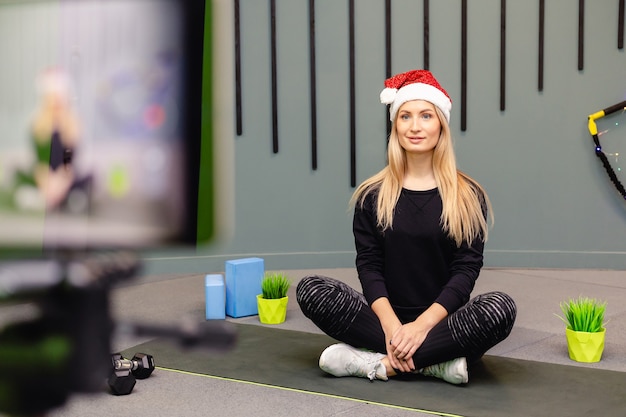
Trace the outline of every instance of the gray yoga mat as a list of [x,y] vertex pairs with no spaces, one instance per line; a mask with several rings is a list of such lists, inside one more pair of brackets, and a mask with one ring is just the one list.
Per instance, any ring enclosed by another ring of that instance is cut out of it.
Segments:
[[236,325],[238,340],[236,347],[227,353],[213,353],[198,350],[186,351],[168,342],[157,339],[137,346],[124,352],[125,356],[130,357],[137,351],[154,355],[157,367],[205,375],[257,383],[307,392],[413,409],[438,415],[487,417],[494,416],[570,416],[624,416],[626,412],[626,374],[619,372],[545,363],[492,356],[487,356],[470,368],[470,382],[463,386],[455,386],[434,378],[415,376],[372,382],[363,378],[337,378],[326,374],[318,368],[318,357],[325,347],[336,342],[328,336],[255,325]]

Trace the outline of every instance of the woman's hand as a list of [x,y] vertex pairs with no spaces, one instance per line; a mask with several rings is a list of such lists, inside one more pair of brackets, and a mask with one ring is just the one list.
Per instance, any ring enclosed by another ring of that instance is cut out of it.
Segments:
[[414,370],[414,366],[412,356],[407,357],[399,358],[396,353],[397,348],[394,345],[396,339],[394,339],[397,334],[404,326],[400,324],[396,331],[392,332],[392,336],[386,335],[386,341],[387,357],[393,369],[402,372],[411,372]]
[[402,372],[411,372],[413,365],[412,358],[409,358],[411,362],[400,360],[393,354],[395,349],[392,345],[393,336],[403,325],[393,310],[386,297],[381,297],[372,303],[371,307],[379,319],[385,335],[385,343],[388,361],[393,369]]
[[404,371],[408,367],[410,371],[414,371],[415,367],[413,361],[413,356],[420,347],[433,327],[447,316],[447,312],[444,307],[435,302],[414,321],[402,325],[393,332],[387,347],[388,356],[391,363],[393,357],[399,363],[407,365],[401,368],[396,368]]
[[398,328],[393,334],[389,342],[387,349],[388,355],[404,366],[400,369],[406,372],[410,372],[416,370],[413,361],[413,356],[422,344],[426,337],[430,329],[424,328],[417,321],[405,324]]

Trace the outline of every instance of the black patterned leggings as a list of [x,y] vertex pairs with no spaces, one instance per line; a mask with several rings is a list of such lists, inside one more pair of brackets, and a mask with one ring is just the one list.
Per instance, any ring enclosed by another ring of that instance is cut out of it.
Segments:
[[[490,292],[474,297],[464,306],[436,325],[428,334],[422,345],[413,356],[415,366],[419,368],[461,357],[466,357],[470,363],[477,360],[489,349],[506,338],[512,329],[516,315],[516,305],[510,296],[501,292]],[[314,275],[303,278],[299,283],[296,290],[297,300],[303,313],[326,334],[340,341],[356,347],[368,349],[386,354],[385,337],[380,321],[366,301],[363,295],[343,282],[327,277]]]

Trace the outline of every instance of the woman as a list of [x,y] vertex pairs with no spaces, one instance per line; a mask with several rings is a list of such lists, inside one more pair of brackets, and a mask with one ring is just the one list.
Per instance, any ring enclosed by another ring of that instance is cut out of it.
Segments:
[[37,85],[40,96],[40,105],[33,119],[30,130],[35,159],[33,167],[26,171],[18,171],[16,184],[15,197],[17,206],[22,209],[35,209],[68,210],[75,213],[84,212],[88,209],[88,192],[91,182],[91,176],[78,176],[72,162],[79,143],[81,131],[78,118],[71,105],[72,84],[70,79],[64,71],[53,67],[44,71],[37,80]]
[[491,216],[489,199],[481,186],[467,175],[457,170],[449,126],[451,103],[450,97],[428,70],[415,70],[397,75],[385,81],[381,102],[390,105],[391,132],[388,145],[388,165],[357,188],[351,199],[354,210],[353,229],[357,254],[356,267],[364,294],[335,279],[319,276],[307,276],[297,285],[297,299],[303,313],[328,335],[342,342],[326,348],[319,358],[320,369],[335,376],[356,376],[382,380],[403,373],[416,373],[437,377],[454,384],[468,383],[467,363],[477,360],[489,349],[509,335],[516,317],[516,305],[509,296],[501,292],[492,292],[469,299],[483,263],[483,249],[488,233],[487,218]]

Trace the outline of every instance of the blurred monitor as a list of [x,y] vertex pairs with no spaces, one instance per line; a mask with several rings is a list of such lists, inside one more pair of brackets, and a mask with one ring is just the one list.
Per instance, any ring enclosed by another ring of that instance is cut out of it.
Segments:
[[204,0],[0,0],[0,56],[3,64],[0,76],[0,255],[24,251],[87,250],[105,248],[142,249],[196,243],[201,121]]

